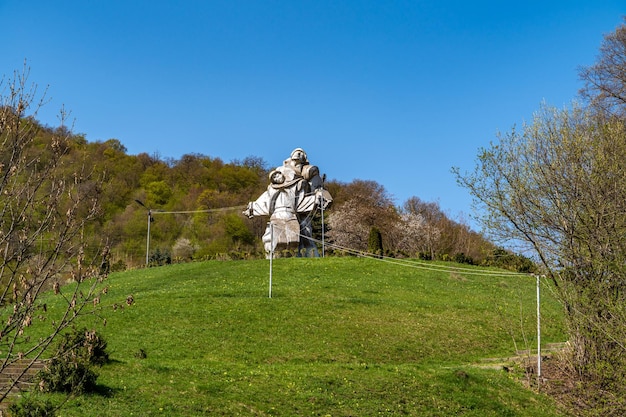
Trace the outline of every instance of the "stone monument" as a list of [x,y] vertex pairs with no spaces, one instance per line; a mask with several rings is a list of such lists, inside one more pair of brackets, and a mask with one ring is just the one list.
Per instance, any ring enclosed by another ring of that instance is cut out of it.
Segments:
[[324,210],[332,203],[332,197],[323,187],[323,182],[317,166],[310,165],[306,154],[302,148],[296,148],[291,153],[290,157],[284,161],[282,165],[272,170],[269,175],[269,184],[266,191],[254,202],[250,202],[243,214],[251,218],[257,216],[269,216],[269,222],[262,239],[268,258],[273,251],[298,250],[298,256],[319,256],[316,244],[312,239],[312,231],[311,216],[318,208]]

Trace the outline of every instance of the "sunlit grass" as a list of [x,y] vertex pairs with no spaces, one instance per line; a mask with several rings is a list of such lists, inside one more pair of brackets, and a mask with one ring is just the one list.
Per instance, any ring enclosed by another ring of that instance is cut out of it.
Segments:
[[[135,305],[122,309],[104,311],[105,317],[87,320],[86,326],[96,325],[108,343],[112,363],[99,369],[101,393],[76,398],[67,403],[60,415],[82,416],[153,415],[183,416],[204,415],[318,415],[351,416],[375,415],[556,416],[556,408],[549,400],[522,387],[509,372],[477,367],[485,358],[505,358],[536,344],[535,281],[530,277],[497,277],[433,271],[359,258],[293,259],[275,259],[272,280],[272,298],[268,298],[270,264],[266,261],[206,262],[139,270],[110,276],[106,300],[123,300],[132,293]],[[546,343],[564,341],[560,308],[546,290],[543,301],[542,340]],[[107,327],[98,324],[106,317]]]

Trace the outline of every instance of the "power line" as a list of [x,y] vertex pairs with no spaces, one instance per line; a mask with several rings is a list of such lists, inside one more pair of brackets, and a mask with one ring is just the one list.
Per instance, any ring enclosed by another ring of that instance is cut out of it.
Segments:
[[[344,251],[360,257],[369,258],[374,260],[393,264],[405,267],[441,272],[458,273],[462,273],[468,275],[494,276],[521,277],[528,277],[529,274],[514,272],[503,272],[484,269],[448,266],[444,265],[429,264],[425,262],[414,259],[408,259],[406,260],[373,254],[327,242],[323,242],[318,239],[299,234],[300,238],[304,238],[319,244],[323,244],[331,248]],[[274,227],[278,227],[276,224]]]
[[235,210],[240,210],[246,207],[244,204],[240,206],[236,206],[220,208],[200,210],[186,211],[167,211],[153,210],[150,212],[154,215],[155,214],[187,214],[200,213],[217,212]]
[[428,264],[425,262],[413,259],[407,259],[407,260],[389,257],[382,255],[378,255],[341,247],[337,245],[326,243],[327,246],[340,249],[357,255],[357,256],[369,258],[375,260],[412,268],[441,272],[447,272],[452,273],[456,272],[471,275],[507,276],[529,276],[525,274],[513,272],[502,272],[490,270],[472,268],[456,267],[444,265]]
[[[490,270],[473,268],[446,266],[447,265],[427,264],[426,262],[415,259],[409,259],[405,260],[381,255],[377,255],[319,240],[305,235],[299,234],[299,238],[304,238],[309,240],[335,249],[344,251],[360,257],[368,258],[401,266],[433,271],[454,273],[455,272],[470,275],[507,276],[529,276],[527,274],[512,272],[502,272]],[[212,209],[185,211],[159,211],[151,210],[151,214],[187,214],[217,212],[245,209],[245,205],[227,207]]]

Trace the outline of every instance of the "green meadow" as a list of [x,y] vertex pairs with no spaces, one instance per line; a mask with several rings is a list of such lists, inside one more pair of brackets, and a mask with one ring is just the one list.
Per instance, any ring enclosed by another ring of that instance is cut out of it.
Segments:
[[[418,263],[395,263],[363,258],[286,259],[273,260],[271,299],[269,295],[270,264],[268,260],[188,263],[112,274],[105,283],[109,293],[101,299],[103,304],[123,304],[129,294],[135,301],[131,307],[102,309],[99,317],[86,316],[80,326],[95,327],[108,343],[111,362],[98,369],[98,393],[69,398],[58,415],[65,416],[200,416],[204,415],[283,416],[368,416],[391,415],[435,416],[559,416],[557,406],[546,396],[524,387],[522,371],[505,371],[502,366],[519,350],[536,348],[536,282],[531,276],[497,276],[454,264]],[[561,310],[544,282],[542,294],[542,343],[565,341]],[[66,397],[53,395],[53,401],[62,402]]]

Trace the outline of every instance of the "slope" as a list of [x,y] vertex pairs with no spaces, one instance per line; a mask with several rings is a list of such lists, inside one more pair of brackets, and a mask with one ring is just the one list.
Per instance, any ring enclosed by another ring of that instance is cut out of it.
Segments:
[[[101,393],[71,399],[64,407],[62,415],[80,416],[153,415],[185,416],[202,415],[307,415],[362,416],[370,415],[559,416],[556,406],[547,398],[524,388],[514,373],[479,366],[486,358],[508,358],[520,349],[535,346],[535,281],[532,277],[491,275],[477,269],[437,270],[436,264],[397,264],[362,258],[289,259],[274,260],[272,274],[272,298],[268,297],[269,262],[265,261],[203,262],[139,270],[111,275],[106,300],[122,300],[131,293],[135,302],[131,307],[103,311],[101,317],[87,319],[84,324],[97,327],[108,342],[112,362],[99,370]],[[542,314],[542,340],[546,343],[564,341],[560,306],[544,291]],[[108,325],[100,326],[104,317]]]

